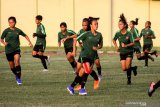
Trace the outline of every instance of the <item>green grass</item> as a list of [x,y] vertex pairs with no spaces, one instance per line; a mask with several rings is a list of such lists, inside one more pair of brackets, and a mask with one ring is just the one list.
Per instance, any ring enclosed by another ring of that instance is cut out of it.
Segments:
[[[126,76],[120,68],[119,56],[114,54],[100,54],[101,61],[103,74],[103,78],[99,90],[93,90],[93,80],[90,76],[87,82],[86,87],[88,94],[87,96],[79,96],[77,91],[75,96],[70,95],[65,88],[74,80],[74,75],[71,67],[67,61],[64,54],[62,53],[62,49],[54,48],[48,48],[47,52],[52,55],[51,64],[49,67],[49,72],[42,72],[43,67],[40,62],[40,60],[32,58],[31,53],[31,49],[23,48],[22,51],[21,64],[22,68],[22,72],[23,86],[17,86],[13,75],[10,70],[4,54],[2,52],[0,55],[0,107],[84,107],[128,107],[137,107],[141,106],[142,107],[146,105],[146,107],[160,107],[160,92],[158,89],[150,99],[147,95],[147,91],[150,81],[158,81],[160,78],[160,57],[156,58],[154,63],[149,61],[149,67],[143,69],[144,61],[137,61],[135,57],[132,65],[138,65],[138,76],[132,78],[133,85],[129,86],[126,85]],[[56,51],[59,51],[57,55]]]

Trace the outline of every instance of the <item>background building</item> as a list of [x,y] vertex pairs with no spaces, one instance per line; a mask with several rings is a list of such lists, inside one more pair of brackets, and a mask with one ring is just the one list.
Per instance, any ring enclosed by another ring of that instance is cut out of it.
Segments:
[[[7,20],[9,16],[15,16],[17,19],[17,27],[21,28],[21,29],[29,35],[33,43],[35,43],[35,39],[32,38],[32,34],[36,31],[35,17],[38,13],[39,14],[43,15],[44,18],[43,23],[45,26],[47,34],[47,46],[58,46],[57,43],[57,34],[59,31],[59,24],[63,21],[65,21],[68,25],[68,29],[71,29],[77,32],[81,29],[81,20],[86,17],[91,16],[96,17],[100,17],[99,24],[99,31],[103,33],[104,39],[104,46],[112,46],[112,39],[114,35],[114,34],[118,29],[118,28],[117,24],[119,19],[119,14],[124,13],[127,18],[128,22],[136,18],[139,18],[139,25],[136,27],[140,30],[145,27],[144,26],[145,21],[150,20],[152,23],[152,28],[155,32],[157,38],[154,42],[154,46],[160,46],[160,37],[159,39],[160,31],[160,1],[158,0],[0,0],[0,32],[2,32],[8,25]],[[22,46],[26,46],[28,45],[26,41],[22,38],[21,43]]]

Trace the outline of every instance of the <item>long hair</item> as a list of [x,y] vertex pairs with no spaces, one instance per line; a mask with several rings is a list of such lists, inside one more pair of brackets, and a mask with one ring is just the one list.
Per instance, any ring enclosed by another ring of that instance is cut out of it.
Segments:
[[89,17],[88,20],[89,18],[89,22],[91,25],[93,21],[96,21],[100,19],[99,17],[94,18],[96,17]]
[[136,19],[131,21],[132,24],[134,25],[138,25],[138,21],[139,19],[137,17]]
[[127,21],[123,13],[122,13],[119,18],[120,18],[119,21],[120,22],[122,22],[125,26],[126,29],[128,29],[128,26]]

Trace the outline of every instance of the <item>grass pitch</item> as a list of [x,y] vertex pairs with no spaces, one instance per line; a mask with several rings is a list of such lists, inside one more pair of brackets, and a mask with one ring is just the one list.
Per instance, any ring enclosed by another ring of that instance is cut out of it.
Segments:
[[143,107],[160,107],[160,92],[158,89],[153,95],[153,97],[148,97],[147,92],[148,86],[151,81],[158,81],[160,78],[160,57],[155,58],[155,62],[149,62],[149,67],[144,69],[144,61],[139,61],[134,57],[133,65],[138,65],[138,74],[135,78],[132,74],[132,85],[130,86],[126,85],[126,74],[121,70],[120,65],[119,56],[115,54],[108,53],[100,54],[100,56],[102,67],[103,78],[101,82],[99,90],[93,90],[93,80],[90,75],[87,82],[86,87],[88,94],[87,96],[79,96],[77,91],[75,96],[73,96],[68,93],[66,88],[73,80],[75,76],[71,67],[67,61],[64,52],[63,54],[63,49],[53,49],[51,48],[46,52],[51,55],[51,63],[49,67],[49,72],[42,72],[43,68],[39,59],[32,58],[31,54],[31,50],[27,48],[22,49],[21,65],[22,69],[22,74],[23,86],[17,86],[15,79],[9,68],[4,52],[0,53],[0,107],[84,107]]

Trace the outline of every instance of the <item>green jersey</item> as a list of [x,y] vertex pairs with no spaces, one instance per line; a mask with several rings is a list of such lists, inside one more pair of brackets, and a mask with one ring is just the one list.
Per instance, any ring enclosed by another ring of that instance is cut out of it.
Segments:
[[[61,42],[61,40],[69,36],[75,35],[76,33],[75,32],[71,30],[67,30],[65,35],[63,34],[61,33],[63,32],[59,32],[58,35],[58,42]],[[67,39],[64,43],[64,48],[66,49],[74,47],[73,46],[73,38],[69,38],[71,39]]]
[[[134,39],[139,38],[140,38],[138,30],[135,28],[134,28],[130,30],[132,34]],[[140,41],[134,41],[134,48],[138,48],[141,47]]]
[[78,32],[78,36],[85,32],[86,32],[86,31],[82,29]]
[[[82,29],[78,32],[78,36],[79,36],[83,33],[87,31],[84,30]],[[81,44],[83,44],[83,42],[81,41],[78,42]],[[82,45],[81,50],[83,50],[83,46]]]
[[46,47],[46,37],[45,26],[44,28],[43,24],[41,24],[37,26],[36,32],[37,36],[36,45],[44,45],[42,46]]
[[97,35],[93,35],[91,31],[87,31],[83,33],[77,37],[77,40],[80,41],[80,39],[83,43],[83,50],[81,50],[80,57],[85,57],[91,59],[93,62],[95,59],[97,51],[93,50],[93,47],[98,47],[98,45],[104,46],[103,45],[103,38],[101,33],[99,32],[97,32]]
[[150,36],[148,37],[154,36],[155,38],[155,35],[153,31],[149,28],[150,29],[142,29],[140,36],[141,38],[143,35],[143,39],[144,45],[151,44],[153,44],[152,38],[145,38],[145,36]]
[[129,31],[126,32],[126,34],[122,34],[121,31],[118,31],[115,35],[113,39],[116,41],[118,38],[119,42],[120,54],[126,54],[132,52],[133,52],[133,47],[122,47],[122,43],[124,43],[126,45],[132,43],[134,43],[134,41],[132,33]]
[[16,50],[20,50],[20,44],[19,35],[24,36],[25,38],[26,35],[23,31],[17,28],[16,28],[13,30],[9,28],[8,28],[4,30],[1,36],[1,39],[5,39],[5,43],[6,41],[8,43],[6,47],[5,45],[5,53],[8,54],[9,54],[16,51]]

